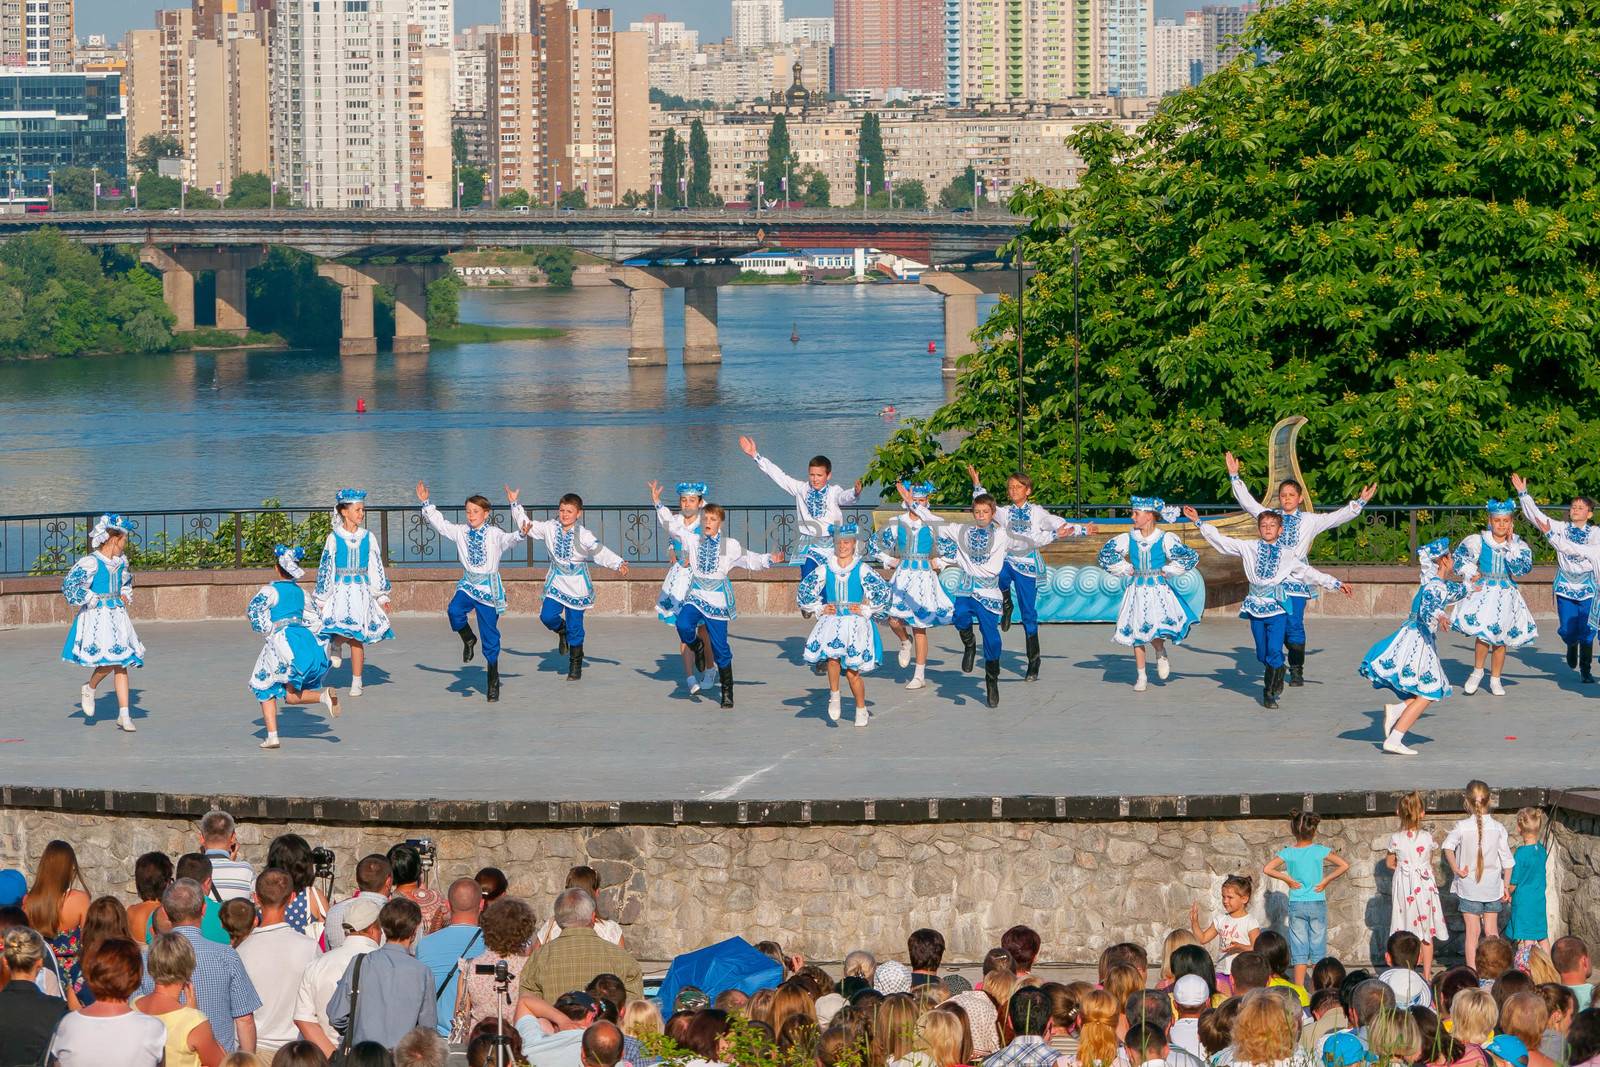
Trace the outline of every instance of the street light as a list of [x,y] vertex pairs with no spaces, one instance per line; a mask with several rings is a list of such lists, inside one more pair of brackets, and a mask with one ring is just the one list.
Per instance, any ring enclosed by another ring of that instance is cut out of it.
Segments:
[[97,165],[93,165],[91,170],[92,182],[92,212],[97,213],[98,207],[99,186]]
[[862,191],[862,212],[864,218],[867,213],[867,202],[870,196],[870,180],[867,176],[867,159],[863,156],[857,158],[860,172],[860,184]]

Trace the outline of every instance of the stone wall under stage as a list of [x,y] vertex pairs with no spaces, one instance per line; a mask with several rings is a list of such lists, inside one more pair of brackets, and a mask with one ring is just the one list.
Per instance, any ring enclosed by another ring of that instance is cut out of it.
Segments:
[[[1048,962],[1091,962],[1106,944],[1131,936],[1155,954],[1168,930],[1186,925],[1191,902],[1210,916],[1224,875],[1247,872],[1258,880],[1253,909],[1264,925],[1281,924],[1286,908],[1280,882],[1263,888],[1260,868],[1287,839],[1283,819],[1019,822],[814,826],[618,826],[458,830],[375,826],[241,823],[243,857],[259,864],[271,835],[290,830],[336,850],[342,891],[356,860],[408,837],[430,835],[438,843],[440,885],[491,863],[506,870],[515,893],[529,899],[543,920],[570,864],[590,863],[603,877],[602,911],[623,923],[629,946],[640,958],[660,960],[733,934],[777,940],[789,951],[835,961],[856,947],[903,959],[905,934],[923,924],[946,934],[951,962],[978,960],[1008,926],[1022,922],[1042,932]],[[14,810],[0,812],[0,866],[30,869],[47,841],[58,836],[74,842],[92,892],[112,892],[131,900],[133,858],[150,849],[177,855],[196,846],[192,820]],[[1348,961],[1379,959],[1390,926],[1389,876],[1382,851],[1395,822],[1387,818],[1325,818],[1320,838],[1353,864],[1350,873],[1330,889],[1330,950]],[[1565,814],[1555,837],[1550,878],[1554,936],[1571,928],[1600,945],[1600,820]],[[1460,921],[1449,893],[1443,897],[1453,939],[1443,955],[1460,955]],[[1457,815],[1438,812],[1427,821],[1440,841]],[[1512,811],[1499,816],[1510,828]]]

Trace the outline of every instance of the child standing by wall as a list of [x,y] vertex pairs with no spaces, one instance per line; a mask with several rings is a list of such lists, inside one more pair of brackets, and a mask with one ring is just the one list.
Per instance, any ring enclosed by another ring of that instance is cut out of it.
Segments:
[[1506,831],[1491,815],[1493,810],[1492,797],[1487,783],[1476,779],[1469,782],[1462,795],[1463,805],[1468,814],[1451,829],[1442,846],[1455,876],[1451,889],[1457,896],[1465,927],[1465,959],[1475,962],[1479,938],[1497,936],[1499,915],[1508,896],[1504,876],[1512,864]]
[[1424,806],[1421,793],[1414,791],[1401,797],[1397,807],[1399,829],[1388,839],[1386,865],[1394,873],[1391,888],[1391,934],[1404,931],[1414,934],[1420,939],[1419,961],[1423,977],[1431,982],[1435,940],[1446,941],[1448,937],[1440,896],[1434,877],[1434,853],[1437,846],[1429,831],[1423,828]]
[[[1329,848],[1314,841],[1321,818],[1314,812],[1295,812],[1290,818],[1290,827],[1294,840],[1293,846],[1282,848],[1265,866],[1264,873],[1289,887],[1288,932],[1295,984],[1304,988],[1306,971],[1327,954],[1327,885],[1348,871],[1350,865]],[[1332,869],[1325,873],[1325,864]]]
[[1519,955],[1535,944],[1548,950],[1549,940],[1546,897],[1548,848],[1541,840],[1545,817],[1539,809],[1528,807],[1517,812],[1517,828],[1523,843],[1513,852],[1513,865],[1510,876],[1510,912],[1506,932],[1508,939],[1525,944],[1519,946]]
[[79,609],[72,623],[62,651],[63,661],[91,668],[92,673],[80,691],[80,707],[87,720],[95,717],[95,688],[108,676],[113,677],[118,703],[118,728],[126,732],[136,732],[130,713],[129,667],[142,667],[144,650],[132,625],[127,606],[132,594],[132,576],[125,553],[129,534],[137,524],[116,514],[100,515],[90,533],[91,553],[78,560],[63,579],[63,594],[69,604]]
[[1199,924],[1199,903],[1191,905],[1190,920],[1191,930],[1201,945],[1220,939],[1221,953],[1216,963],[1216,974],[1222,978],[1229,978],[1233,959],[1241,953],[1252,951],[1260,933],[1259,924],[1249,910],[1254,885],[1252,877],[1242,875],[1230,875],[1224,879],[1220,890],[1221,912],[1215,916],[1211,924],[1202,929]]

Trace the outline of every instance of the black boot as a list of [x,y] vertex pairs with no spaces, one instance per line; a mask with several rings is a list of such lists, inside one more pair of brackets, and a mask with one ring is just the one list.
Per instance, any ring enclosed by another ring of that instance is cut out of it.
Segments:
[[569,661],[569,673],[566,680],[573,681],[582,680],[583,645],[572,645],[568,647]]
[[697,636],[688,646],[693,656],[695,670],[698,675],[706,670],[704,640]]
[[468,663],[473,659],[478,641],[469,624],[463,626],[455,631],[461,639],[463,644],[463,663]]
[[1578,650],[1578,664],[1582,683],[1595,683],[1595,678],[1592,672],[1593,644],[1581,644]]
[[976,660],[977,651],[975,638],[971,626],[957,630],[963,646],[962,669],[963,673],[969,673],[973,670]]
[[725,709],[734,707],[733,691],[734,683],[732,667],[718,667],[720,687],[720,706]]
[[1000,662],[996,660],[987,660],[985,666],[986,702],[988,707],[994,708],[999,706],[999,682]]
[[1026,634],[1027,669],[1024,677],[1026,681],[1038,681],[1041,664],[1041,654],[1038,633]]
[[487,692],[486,696],[487,702],[493,703],[499,701],[500,691],[500,679],[497,663],[489,663],[488,669]]
[[1276,688],[1282,668],[1275,668],[1268,666],[1265,670],[1262,698],[1261,702],[1263,707],[1269,709],[1275,709],[1279,707]]
[[558,639],[558,646],[557,650],[559,654],[568,654],[570,650],[567,635],[566,623],[563,621],[555,631]]
[[1578,663],[1579,644],[1572,642],[1566,643],[1566,663],[1569,669],[1577,669]]
[[1013,606],[1012,595],[1010,589],[1004,589],[1002,593],[1000,628],[1003,632],[1010,631]]
[[1287,644],[1288,685],[1292,687],[1303,687],[1303,677],[1305,657],[1305,644]]

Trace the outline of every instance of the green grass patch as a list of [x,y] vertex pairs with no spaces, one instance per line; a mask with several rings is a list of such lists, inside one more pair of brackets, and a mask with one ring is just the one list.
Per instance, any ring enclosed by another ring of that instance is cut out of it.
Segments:
[[429,336],[434,343],[452,344],[485,343],[503,341],[533,339],[552,339],[564,337],[568,331],[559,328],[543,327],[501,326],[483,324],[461,323],[454,326],[430,329]]
[[730,284],[747,285],[769,285],[802,284],[805,279],[800,273],[791,271],[781,275],[770,275],[752,271],[742,271]]
[[210,327],[201,327],[192,331],[174,333],[176,350],[215,349],[224,349],[244,347],[287,347],[285,340],[277,334],[250,330],[242,334]]

